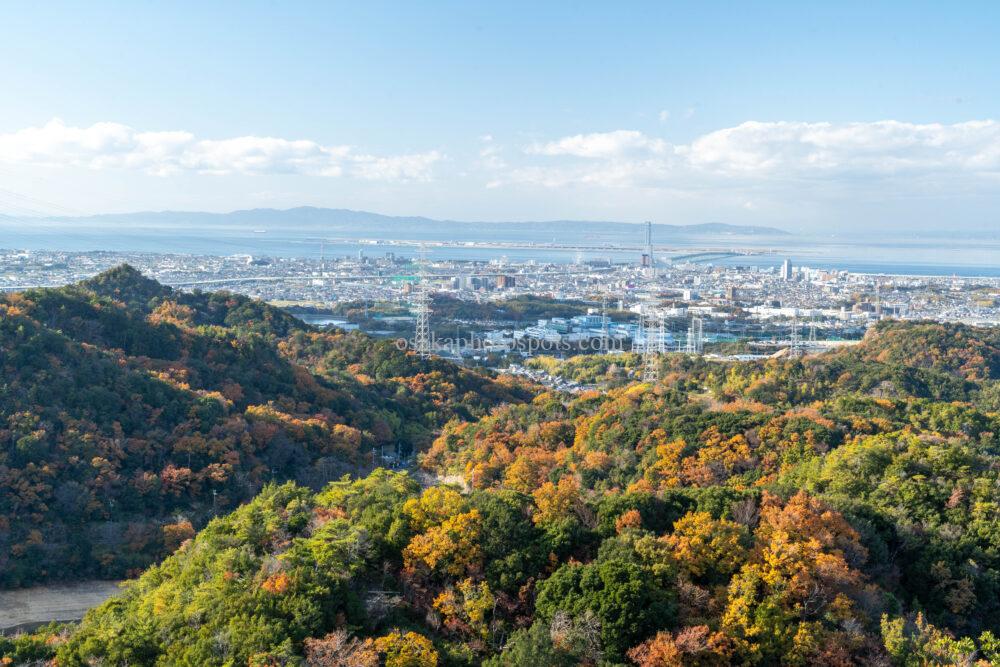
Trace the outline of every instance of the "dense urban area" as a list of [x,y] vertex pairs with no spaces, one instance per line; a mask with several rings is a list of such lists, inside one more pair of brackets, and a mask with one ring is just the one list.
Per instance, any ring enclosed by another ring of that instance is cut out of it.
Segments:
[[[311,323],[358,327],[378,335],[401,335],[415,326],[415,292],[428,290],[435,339],[454,343],[457,328],[466,355],[503,349],[564,351],[578,349],[581,342],[605,338],[607,350],[621,350],[644,344],[644,318],[664,321],[656,343],[664,351],[702,349],[703,344],[750,341],[763,350],[769,345],[858,339],[872,322],[885,318],[988,324],[1000,322],[1000,278],[877,275],[813,269],[785,260],[779,268],[664,260],[651,262],[644,253],[633,263],[594,261],[569,264],[534,262],[444,260],[389,252],[313,258],[169,255],[143,253],[22,251],[0,251],[0,289],[7,291],[72,283],[124,262],[159,281],[186,291],[228,290],[290,308]],[[546,300],[529,311],[510,307],[525,299]],[[692,341],[691,319],[701,321],[700,341]],[[561,302],[580,306],[575,310],[555,307]],[[533,339],[546,343],[527,345],[521,341]]]

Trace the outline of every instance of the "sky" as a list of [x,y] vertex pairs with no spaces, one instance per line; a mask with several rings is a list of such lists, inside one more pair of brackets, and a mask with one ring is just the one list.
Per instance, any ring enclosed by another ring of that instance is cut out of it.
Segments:
[[793,231],[858,233],[932,230],[991,231],[1000,224],[1000,2],[875,2],[631,3],[539,2],[232,2],[111,3],[3,3],[0,16],[0,214],[19,216],[175,209],[212,211],[309,205],[466,220],[602,219],[687,224],[710,222],[772,225]]

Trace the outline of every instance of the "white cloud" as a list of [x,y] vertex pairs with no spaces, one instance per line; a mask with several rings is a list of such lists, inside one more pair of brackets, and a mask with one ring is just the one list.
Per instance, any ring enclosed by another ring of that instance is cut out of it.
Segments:
[[658,115],[660,122],[665,122],[669,121],[671,115],[669,110],[661,110]]
[[437,151],[416,154],[377,156],[356,153],[351,146],[326,146],[310,140],[292,140],[270,137],[246,136],[219,140],[198,138],[185,131],[142,132],[118,123],[103,122],[84,128],[68,126],[57,118],[44,125],[0,135],[0,162],[55,166],[75,166],[93,169],[135,169],[162,176],[187,171],[208,174],[300,174],[335,177],[345,175],[374,180],[428,180],[432,174],[432,166],[444,157]]
[[664,160],[610,160],[586,165],[540,166],[535,165],[516,168],[509,173],[508,181],[528,185],[538,185],[550,188],[557,188],[576,185],[616,188],[651,187],[665,186],[672,170]]
[[[488,133],[475,138],[462,163],[449,164],[460,179],[471,173],[487,191],[514,185],[526,189],[632,190],[631,195],[703,198],[707,201],[730,195],[735,207],[745,210],[770,210],[775,202],[810,196],[803,182],[829,201],[861,194],[873,197],[948,194],[977,191],[1000,195],[1000,123],[988,119],[952,124],[919,124],[890,120],[852,123],[753,121],[709,132],[682,143],[673,143],[664,136],[628,129],[570,135],[519,146],[506,146]],[[347,145],[324,145],[316,141],[254,136],[209,139],[185,131],[143,132],[118,123],[101,123],[79,128],[55,119],[44,125],[0,135],[0,163],[81,167],[94,170],[132,170],[152,174],[291,174],[386,182],[422,182],[431,180],[447,159],[440,151],[378,155]],[[612,197],[597,195],[603,203],[619,201]]]
[[610,132],[574,135],[551,142],[531,145],[525,149],[528,154],[551,156],[570,156],[590,158],[615,158],[642,153],[664,154],[672,150],[668,143],[660,139],[649,137],[641,132],[630,130],[617,130]]
[[[502,155],[503,149],[495,141],[492,135],[488,134],[484,134],[479,138],[481,146],[479,152],[478,166],[483,169],[493,172],[497,172],[507,169],[507,164]],[[493,181],[487,184],[487,188],[498,187],[497,182]]]
[[686,153],[692,165],[725,173],[764,174],[827,174],[831,172],[853,172],[866,175],[883,175],[935,171],[966,172],[997,171],[1000,167],[1000,124],[993,121],[973,121],[951,125],[906,123],[891,120],[865,123],[745,122],[738,126],[709,133],[693,141]]
[[392,181],[426,181],[431,179],[433,165],[443,159],[443,155],[435,150],[425,153],[393,156],[387,157],[363,156],[353,156],[354,170],[357,176],[371,180]]
[[665,140],[632,130],[576,135],[525,147],[527,155],[543,157],[543,161],[517,167],[510,180],[556,188],[574,184],[612,187],[667,188],[696,188],[742,186],[755,183],[769,185],[802,179],[825,179],[832,183],[864,179],[911,179],[922,176],[976,178],[995,187],[1000,171],[1000,123],[989,120],[952,124],[915,124],[889,120],[863,123],[749,122],[701,135],[688,144],[672,145]]

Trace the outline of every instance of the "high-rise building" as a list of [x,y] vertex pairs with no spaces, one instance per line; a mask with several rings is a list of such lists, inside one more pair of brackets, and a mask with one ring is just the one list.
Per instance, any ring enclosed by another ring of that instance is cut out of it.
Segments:
[[510,289],[516,287],[516,278],[511,275],[500,275],[497,279],[497,289]]
[[793,273],[793,269],[792,265],[791,260],[786,258],[783,262],[781,268],[781,278],[787,281],[792,280]]
[[644,268],[652,268],[654,265],[654,261],[652,247],[652,237],[651,222],[647,221],[645,224],[646,226],[645,243],[644,251],[641,257],[641,266]]

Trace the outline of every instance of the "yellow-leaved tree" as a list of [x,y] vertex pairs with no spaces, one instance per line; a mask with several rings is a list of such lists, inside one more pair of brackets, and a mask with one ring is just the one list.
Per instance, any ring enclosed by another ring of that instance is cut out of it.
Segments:
[[404,566],[408,573],[425,576],[440,575],[446,577],[460,577],[482,569],[482,552],[479,539],[482,525],[482,518],[478,510],[473,510],[447,518],[438,526],[431,527],[425,532],[415,536],[403,551]]
[[397,629],[386,635],[374,640],[373,646],[382,658],[385,667],[437,667],[439,657],[431,641],[422,635],[412,631],[404,633]]

